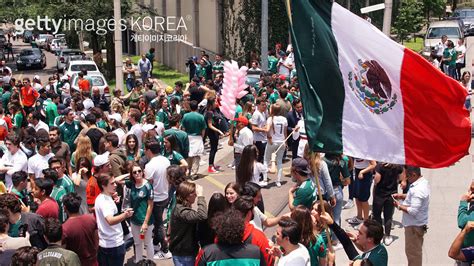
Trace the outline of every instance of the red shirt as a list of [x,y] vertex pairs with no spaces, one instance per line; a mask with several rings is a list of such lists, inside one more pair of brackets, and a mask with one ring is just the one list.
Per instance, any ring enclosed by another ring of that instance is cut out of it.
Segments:
[[86,214],[80,216],[67,218],[69,219],[62,225],[63,234],[62,235],[62,243],[66,249],[73,251],[78,255],[82,266],[97,266],[98,242],[99,240],[97,223],[95,217],[91,214]]
[[39,94],[33,87],[29,86],[27,87],[22,87],[21,90],[21,98],[23,105],[27,107],[31,107],[35,105],[36,100],[39,96]]
[[89,92],[90,90],[90,83],[87,79],[83,79],[78,81],[78,86],[81,91]]
[[54,218],[58,219],[59,217],[59,206],[57,202],[52,198],[51,197],[47,197],[39,206],[36,212],[37,214],[41,216],[45,219],[48,218]]
[[265,260],[267,263],[267,265],[273,265],[273,258],[272,256],[268,254],[267,249],[270,249],[269,242],[267,238],[263,232],[257,229],[251,224],[247,222],[245,225],[243,241],[245,242],[249,241],[252,244],[259,247],[260,250],[263,255]]
[[86,201],[89,206],[93,205],[95,204],[95,200],[97,197],[101,192],[96,180],[97,179],[93,176],[91,176],[88,181],[87,183],[86,190]]

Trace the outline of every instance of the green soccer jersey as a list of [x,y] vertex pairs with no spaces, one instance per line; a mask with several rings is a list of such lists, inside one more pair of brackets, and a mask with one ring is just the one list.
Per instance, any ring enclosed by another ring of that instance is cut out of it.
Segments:
[[185,132],[189,135],[193,136],[197,136],[201,135],[202,130],[206,129],[207,125],[203,115],[197,112],[191,112],[184,115],[182,121],[181,120],[181,125]]
[[383,266],[387,266],[388,264],[388,256],[386,248],[381,244],[378,245],[372,249],[357,256],[354,260],[358,260],[367,259],[371,262],[372,265]]
[[74,185],[71,179],[66,175],[63,176],[63,177],[57,180],[55,184],[60,187],[62,187],[66,192],[66,194],[73,192],[75,192]]
[[[145,183],[141,186],[137,188],[132,181],[128,180],[125,183],[126,187],[130,189],[131,206],[134,212],[131,221],[133,224],[141,226],[145,220],[147,210],[148,206],[148,200],[153,200],[153,188],[151,184],[145,181]],[[152,225],[154,221],[153,220],[153,214],[149,220],[148,225]]]
[[163,123],[166,130],[167,129],[169,128],[169,116],[170,116],[169,112],[162,109],[160,109],[156,117],[156,120]]
[[189,145],[188,134],[185,132],[181,130],[179,130],[175,128],[171,128],[169,129],[164,131],[164,137],[168,136],[169,135],[174,135],[177,140],[178,144],[180,148],[180,152],[183,157],[186,158],[188,157],[189,149]]
[[75,146],[74,142],[75,140],[78,136],[81,130],[80,122],[78,121],[74,121],[71,123],[63,122],[59,127],[59,128],[61,132],[61,140],[65,142],[69,145],[71,152],[75,151],[76,146]]
[[224,72],[224,62],[220,61],[216,61],[216,63],[215,61],[212,67],[213,72],[225,73]]
[[277,73],[277,69],[278,59],[276,57],[272,56],[268,56],[268,68],[269,72],[273,73],[271,74],[275,74]]
[[308,249],[311,261],[311,266],[316,266],[320,265],[319,263],[319,259],[322,258],[326,257],[327,250],[326,245],[322,236],[323,235],[317,235],[316,237],[316,241],[315,243],[311,243]]
[[59,221],[62,223],[64,223],[66,219],[66,214],[63,207],[63,203],[62,201],[63,197],[67,194],[66,190],[62,187],[57,185],[55,185],[50,195],[51,199],[52,198],[58,203],[59,207]]
[[309,179],[307,179],[307,180],[303,182],[295,192],[294,200],[293,204],[294,206],[303,205],[307,207],[308,208],[312,208],[313,203],[316,198],[316,189],[314,183]]
[[57,106],[52,100],[48,98],[43,104],[44,104],[45,111],[46,117],[46,121],[49,127],[54,126],[54,122],[55,120],[59,115],[57,108]]
[[13,124],[19,132],[20,128],[21,129],[24,117],[22,113],[20,112],[19,112],[14,115]]
[[181,155],[181,154],[175,151],[171,151],[173,152],[165,152],[164,156],[169,160],[171,165],[180,165],[180,161],[185,158]]
[[8,104],[10,101],[11,96],[11,92],[9,91],[7,91],[3,93],[1,97],[3,109],[6,110],[8,110]]

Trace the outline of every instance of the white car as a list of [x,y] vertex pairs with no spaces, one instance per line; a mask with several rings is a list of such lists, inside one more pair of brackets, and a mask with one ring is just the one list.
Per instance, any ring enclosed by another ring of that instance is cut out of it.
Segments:
[[38,46],[38,47],[42,48],[46,48],[46,46],[45,46],[48,39],[49,38],[54,36],[50,34],[39,34],[38,38],[36,39],[36,43]]
[[87,71],[88,75],[92,73],[97,74],[101,74],[97,66],[94,61],[90,60],[70,60],[65,70],[65,74],[70,77],[74,74],[81,72],[83,69]]
[[[110,102],[110,90],[107,82],[104,76],[100,73],[94,72],[90,72],[92,73],[88,73],[87,78],[88,78],[93,81],[92,82],[92,87],[98,87],[101,95],[105,95],[105,96]],[[78,84],[78,74],[73,74],[73,75],[70,80],[71,88],[77,91],[80,91]]]
[[444,21],[439,21],[431,22],[428,28],[426,35],[424,39],[424,43],[423,56],[429,57],[436,47],[441,41],[442,36],[444,35],[456,45],[459,39],[464,37],[462,28],[458,21],[454,20],[446,20]]
[[65,39],[52,39],[50,46],[50,51],[55,54],[56,54],[62,49],[68,48],[67,47],[67,45]]

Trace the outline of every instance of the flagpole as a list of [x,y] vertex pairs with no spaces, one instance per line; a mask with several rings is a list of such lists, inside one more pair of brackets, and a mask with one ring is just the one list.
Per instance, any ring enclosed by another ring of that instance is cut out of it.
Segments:
[[[310,166],[314,177],[316,181],[318,193],[318,200],[321,207],[321,211],[323,215],[326,212],[324,206],[324,200],[323,200],[321,188],[318,174],[318,170],[316,166],[316,161],[318,154],[318,153],[311,151],[310,154]],[[332,245],[331,236],[327,225],[325,223],[324,225],[324,229],[327,235],[328,243],[328,249],[330,252],[334,252]]]

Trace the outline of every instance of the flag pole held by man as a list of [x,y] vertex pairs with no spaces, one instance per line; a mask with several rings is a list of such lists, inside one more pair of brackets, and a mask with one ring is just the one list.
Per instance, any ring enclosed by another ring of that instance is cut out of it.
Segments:
[[305,116],[305,124],[310,146],[315,151],[343,153],[355,157],[400,164],[406,164],[429,168],[437,168],[449,166],[467,154],[471,138],[471,124],[468,111],[464,106],[467,93],[458,82],[445,75],[416,53],[393,41],[368,22],[333,2],[326,0],[288,0],[292,40],[295,52],[296,65],[299,76]]

